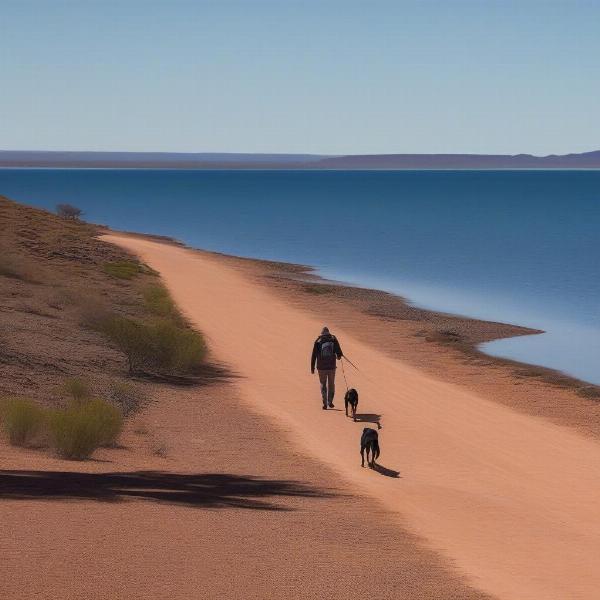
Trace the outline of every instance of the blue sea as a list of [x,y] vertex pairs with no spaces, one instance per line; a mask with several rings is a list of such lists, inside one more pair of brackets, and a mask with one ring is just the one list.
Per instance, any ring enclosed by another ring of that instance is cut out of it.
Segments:
[[88,220],[121,229],[169,235],[197,247],[239,255],[314,265],[324,277],[396,292],[422,307],[542,329],[547,333],[492,342],[482,346],[487,353],[554,368],[600,385],[600,171],[376,171],[360,172],[318,171],[201,171],[0,169],[0,194],[28,204],[53,209],[58,202],[69,202],[83,209]]

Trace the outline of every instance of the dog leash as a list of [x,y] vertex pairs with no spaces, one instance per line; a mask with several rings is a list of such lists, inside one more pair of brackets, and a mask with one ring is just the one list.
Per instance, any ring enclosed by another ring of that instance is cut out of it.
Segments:
[[346,360],[357,372],[361,373],[361,378],[369,382],[372,381],[369,376],[367,376],[364,372],[360,371],[356,365],[349,359],[344,355],[342,355],[342,368],[343,366],[343,361]]
[[349,388],[346,377],[345,372],[344,365],[343,361],[341,361],[342,367],[343,376],[345,383],[346,387],[346,391],[350,390],[349,389]]
[[358,371],[359,371],[358,367],[356,367],[356,365],[344,355],[342,355],[342,359],[345,359],[352,367]]
[[[343,358],[344,359],[350,363],[358,372],[360,372],[358,368],[348,359],[347,359],[345,355],[342,355],[342,360],[341,360],[343,376],[345,383],[347,392],[349,389],[345,373],[344,364]],[[377,426],[377,430],[380,430],[384,427],[381,425],[379,420],[375,422]],[[370,379],[363,374],[362,377],[368,380]]]

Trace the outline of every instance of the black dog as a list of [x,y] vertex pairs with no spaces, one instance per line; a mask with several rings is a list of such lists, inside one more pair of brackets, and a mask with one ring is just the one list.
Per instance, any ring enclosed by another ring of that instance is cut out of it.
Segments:
[[[376,465],[376,458],[378,458],[380,454],[380,449],[378,439],[378,432],[371,428],[364,428],[361,438],[361,447],[360,451],[362,460],[361,466],[364,467],[364,462],[365,458],[364,454],[366,449],[368,465],[373,469]],[[369,461],[369,451],[371,454],[371,461]]]
[[357,390],[351,387],[346,393],[344,398],[345,404],[346,417],[348,415],[348,409],[350,405],[351,411],[351,415],[354,421],[356,421],[356,412],[358,404],[359,399]]

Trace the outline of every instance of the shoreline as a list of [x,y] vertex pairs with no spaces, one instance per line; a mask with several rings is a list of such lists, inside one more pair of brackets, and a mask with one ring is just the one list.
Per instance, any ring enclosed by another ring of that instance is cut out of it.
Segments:
[[109,232],[158,241],[201,253],[216,256],[227,262],[250,266],[258,277],[280,291],[288,287],[287,295],[301,294],[308,298],[325,297],[346,304],[357,304],[361,314],[387,321],[408,321],[432,326],[413,333],[417,337],[422,337],[428,342],[445,350],[455,350],[469,360],[482,367],[492,364],[506,368],[519,378],[527,377],[539,380],[553,388],[573,390],[582,398],[600,400],[600,386],[556,369],[490,354],[479,348],[480,344],[522,336],[544,334],[545,330],[509,323],[489,320],[421,307],[400,294],[347,282],[329,279],[319,274],[317,268],[310,265],[235,255],[194,247],[172,237],[155,234],[115,230],[103,225],[98,227],[104,234]]
[[542,331],[520,326],[476,319],[415,307],[400,296],[384,291],[331,282],[318,275],[311,266],[232,256],[221,253],[188,248],[193,251],[217,257],[225,263],[236,266],[264,286],[280,295],[287,301],[310,314],[324,316],[324,322],[337,321],[372,347],[406,363],[433,377],[444,379],[522,413],[544,418],[600,439],[600,386],[579,379],[553,369],[488,354],[478,347],[480,343],[523,335],[532,335]]

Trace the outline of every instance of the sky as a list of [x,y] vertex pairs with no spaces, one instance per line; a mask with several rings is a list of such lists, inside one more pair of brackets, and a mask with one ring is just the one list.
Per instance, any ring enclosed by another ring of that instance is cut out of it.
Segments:
[[557,154],[600,149],[600,0],[543,1],[525,0],[354,1],[314,0],[163,1],[143,0],[0,0],[0,149],[354,154],[373,153],[510,153]]

